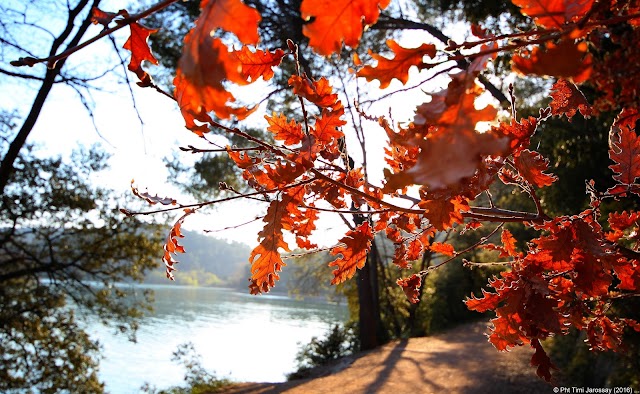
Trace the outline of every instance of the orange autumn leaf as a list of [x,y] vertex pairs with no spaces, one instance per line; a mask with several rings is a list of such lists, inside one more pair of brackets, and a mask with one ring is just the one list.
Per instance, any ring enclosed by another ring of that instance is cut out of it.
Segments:
[[272,52],[255,49],[257,50],[253,53],[247,46],[243,46],[239,51],[232,52],[242,66],[242,74],[245,79],[253,82],[262,77],[265,82],[274,76],[273,68],[279,65],[285,54],[283,50],[279,49]]
[[150,76],[142,69],[142,61],[148,61],[156,65],[158,64],[158,60],[152,54],[148,44],[148,38],[150,34],[155,33],[158,29],[150,29],[143,26],[138,23],[133,23],[129,25],[130,29],[130,36],[122,47],[132,52],[132,55],[128,67],[128,69],[136,74],[140,80],[139,85],[143,87],[148,86],[151,82]]
[[239,83],[244,83],[244,79],[238,71],[240,67],[236,58],[231,56],[226,47],[220,39],[212,38],[208,35],[200,40],[192,31],[186,36],[184,49],[174,81],[175,89],[174,95],[178,103],[188,128],[201,134],[207,131],[206,125],[197,125],[194,120],[205,123],[212,121],[207,112],[214,111],[219,118],[230,118],[233,114],[241,120],[249,114],[252,110],[242,107],[233,107],[229,104],[235,101],[234,96],[224,87],[223,82],[227,80]]
[[309,44],[318,54],[327,55],[340,52],[343,41],[346,46],[353,47],[357,46],[361,37],[363,29],[377,21],[380,11],[388,6],[391,0],[303,0],[300,7],[302,18],[310,22],[303,25],[303,34],[309,38]]
[[419,295],[421,284],[422,284],[420,275],[414,274],[407,278],[398,279],[396,283],[401,287],[406,296],[409,301],[414,304],[419,302]]
[[490,293],[481,288],[482,298],[477,298],[472,294],[470,298],[467,298],[464,302],[469,310],[476,311],[482,313],[497,308],[500,303],[501,299],[499,294],[494,293]]
[[506,256],[501,253],[500,257],[504,257],[511,256],[513,257],[518,256],[517,247],[517,242],[510,231],[508,229],[504,229],[501,234],[501,239]]
[[512,0],[513,4],[521,8],[521,13],[534,19],[535,23],[543,27],[549,28],[560,27],[567,22],[575,20],[585,15],[592,7],[594,0]]
[[408,81],[409,75],[409,69],[413,66],[417,66],[421,64],[424,56],[434,57],[436,53],[436,48],[434,44],[423,44],[417,48],[406,48],[402,47],[392,39],[386,41],[387,46],[393,51],[394,57],[390,59],[377,54],[372,54],[373,59],[377,60],[377,64],[375,67],[371,66],[366,66],[357,73],[358,76],[363,77],[370,81],[375,79],[379,80],[381,89],[387,88],[393,78],[397,79],[404,84]]
[[184,213],[173,225],[166,239],[164,247],[164,254],[162,260],[165,265],[167,278],[171,280],[175,279],[172,272],[176,270],[175,265],[179,262],[175,260],[172,255],[179,253],[185,253],[185,250],[183,246],[179,244],[178,238],[182,238],[184,237],[181,232],[181,226],[186,217],[194,213],[195,209],[184,209]]
[[455,252],[454,247],[450,244],[437,242],[433,242],[429,247],[430,250],[436,253],[439,253],[448,256],[454,256]]
[[555,175],[543,173],[548,169],[548,164],[549,160],[544,158],[543,156],[536,152],[525,149],[516,156],[514,158],[514,164],[520,175],[531,184],[537,187],[549,186],[558,179]]
[[293,119],[288,122],[286,117],[282,114],[278,115],[274,115],[270,116],[264,115],[269,125],[268,130],[274,134],[274,139],[285,142],[283,144],[290,146],[300,144],[304,136],[301,126]]
[[564,115],[570,120],[576,113],[578,111],[585,117],[589,117],[592,113],[592,109],[590,105],[583,94],[576,85],[564,79],[560,79],[553,85],[551,94],[552,100],[550,104],[553,115]]
[[330,284],[338,284],[344,282],[355,275],[356,269],[360,269],[365,265],[367,256],[369,252],[373,235],[369,222],[365,222],[353,230],[348,231],[345,237],[341,238],[339,242],[345,245],[339,245],[332,248],[330,252],[333,255],[342,255],[328,265],[337,268],[333,271],[334,277]]
[[283,238],[283,219],[287,214],[288,202],[286,198],[282,200],[275,200],[270,203],[267,213],[263,220],[266,224],[259,234],[260,244],[254,248],[250,255],[249,260],[251,264],[251,281],[254,286],[262,292],[267,292],[275,285],[275,281],[279,280],[278,272],[286,265],[281,258],[279,250],[289,251],[288,245]]
[[305,76],[292,75],[288,81],[288,84],[293,87],[293,93],[304,98],[313,103],[321,107],[334,108],[341,105],[338,100],[338,96],[333,90],[327,79],[323,77],[316,81],[311,80]]
[[512,61],[514,70],[522,74],[527,75],[551,76],[570,79],[576,83],[583,82],[588,79],[591,73],[593,60],[591,54],[587,52],[587,46],[585,42],[575,43],[571,39],[566,39],[557,44],[548,43],[544,49],[539,46],[534,47],[532,51],[525,50],[513,56]]
[[531,346],[536,350],[530,361],[532,367],[536,367],[536,374],[541,378],[548,382],[551,382],[551,369],[557,370],[557,367],[553,364],[548,356],[544,350],[538,339],[531,340]]
[[234,151],[231,147],[227,146],[226,150],[229,156],[236,164],[239,168],[244,169],[250,168],[259,162],[259,160],[252,157],[245,151]]
[[115,18],[123,13],[123,10],[117,13],[103,11],[96,7],[91,8],[91,20],[92,24],[98,24],[103,25],[106,29],[113,20]]
[[635,183],[636,178],[640,177],[640,139],[633,129],[624,126],[618,133],[612,141],[612,145],[609,151],[609,157],[616,163],[608,167],[614,171],[613,179],[624,185],[630,185]]
[[330,112],[326,110],[323,110],[321,116],[317,118],[314,127],[310,130],[310,134],[316,138],[316,143],[321,146],[325,146],[337,142],[337,140],[344,136],[343,132],[339,128],[347,123],[343,120],[341,118],[343,111],[336,111]]
[[416,163],[410,169],[394,174],[386,172],[387,182],[384,187],[387,191],[400,189],[406,186],[417,184],[426,186],[433,191],[446,188],[473,176],[481,165],[483,155],[499,155],[505,151],[508,142],[506,138],[501,138],[489,133],[478,133],[472,130],[454,130],[448,133],[440,133],[420,143],[421,150],[417,155]]
[[420,208],[425,209],[424,217],[427,218],[432,226],[441,231],[451,227],[456,223],[462,223],[464,218],[461,212],[470,210],[467,200],[464,197],[456,196],[450,199],[445,199],[422,201],[419,204]]
[[242,120],[251,113],[250,109],[243,107],[231,107],[236,98],[222,85],[226,81],[241,84],[247,84],[246,78],[241,74],[242,66],[237,57],[230,54],[226,45],[219,39],[212,35],[218,28],[234,33],[243,43],[256,44],[258,40],[257,27],[260,17],[256,10],[243,4],[240,0],[208,0],[201,3],[201,16],[196,20],[196,25],[185,37],[182,55],[179,61],[174,82],[175,90],[174,94],[188,128],[201,135],[207,131],[207,126],[195,122],[207,123],[212,121],[207,112],[214,111],[219,118],[229,118],[233,115]]
[[[432,95],[432,100],[417,107],[412,135],[406,132],[402,140],[395,138],[395,144],[408,147],[419,146],[421,151],[416,155],[416,163],[408,169],[392,174],[385,170],[386,179],[385,190],[391,191],[415,184],[427,186],[430,191],[445,189],[473,176],[482,165],[485,157],[491,155],[501,155],[506,153],[509,143],[508,138],[495,132],[477,133],[475,129],[477,122],[494,120],[498,112],[494,107],[488,106],[479,110],[475,108],[475,100],[484,90],[473,83],[472,79],[468,81],[464,74],[451,81],[447,89]],[[414,138],[416,130],[426,131],[426,137],[419,133],[420,138]],[[391,138],[395,137],[388,132]]]
[[261,18],[257,10],[244,4],[241,0],[203,0],[200,5],[202,12],[198,21],[206,26],[206,30],[212,32],[219,28],[228,32],[234,33],[239,40],[245,44],[257,44],[259,40],[258,29],[258,24]]

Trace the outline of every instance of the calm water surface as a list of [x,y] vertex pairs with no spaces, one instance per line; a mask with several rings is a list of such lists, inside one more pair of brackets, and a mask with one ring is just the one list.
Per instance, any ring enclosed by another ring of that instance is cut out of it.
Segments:
[[123,336],[114,335],[113,331],[98,324],[90,326],[89,331],[102,344],[104,358],[101,362],[100,377],[106,384],[107,391],[114,394],[138,393],[140,388],[146,381],[159,388],[182,384],[185,369],[171,361],[172,353],[180,343],[191,342],[202,357],[202,364],[208,370],[235,381],[277,382],[286,380],[285,374],[295,369],[295,356],[301,343],[305,344],[314,336],[324,336],[332,324],[345,321],[348,315],[346,306],[316,301],[301,301],[283,296],[254,296],[227,289],[181,287],[170,285],[147,286],[155,291],[155,312],[143,321],[138,332],[136,344],[130,342]]

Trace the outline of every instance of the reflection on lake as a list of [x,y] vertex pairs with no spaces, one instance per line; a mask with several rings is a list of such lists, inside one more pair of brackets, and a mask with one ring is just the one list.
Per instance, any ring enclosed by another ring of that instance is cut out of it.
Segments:
[[237,381],[277,382],[286,380],[285,374],[295,369],[295,356],[300,344],[306,344],[314,336],[323,336],[333,323],[344,322],[348,315],[346,306],[329,304],[319,301],[300,301],[284,296],[273,295],[253,296],[226,289],[181,287],[170,285],[147,286],[155,291],[155,312],[141,322],[136,344],[130,342],[123,336],[114,336],[113,331],[98,324],[90,326],[89,331],[103,346],[103,359],[100,366],[100,375],[110,393],[136,393],[145,381],[159,388],[182,384],[185,369],[171,361],[172,354],[180,343],[192,342],[196,350],[202,357],[202,364],[208,371],[215,371],[217,376]]

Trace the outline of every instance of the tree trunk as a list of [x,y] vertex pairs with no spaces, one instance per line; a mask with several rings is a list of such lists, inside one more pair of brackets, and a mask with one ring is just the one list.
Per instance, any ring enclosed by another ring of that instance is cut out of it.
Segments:
[[[359,332],[360,350],[367,350],[375,348],[386,342],[386,338],[384,326],[380,313],[380,306],[378,276],[378,267],[380,260],[377,249],[373,244],[364,267],[357,271],[357,277],[356,277],[359,301]],[[354,217],[354,222],[358,225],[362,223],[366,218],[358,215]]]
[[[45,102],[55,82],[55,80],[60,74],[66,60],[66,58],[61,60],[51,69],[47,69],[45,76],[27,117],[19,131],[11,143],[7,152],[0,164],[0,194],[4,194],[5,188],[14,170],[14,163],[39,117]],[[55,55],[62,45],[70,36],[75,25],[75,20],[80,13],[86,8],[90,0],[82,0],[77,4],[75,8],[69,10],[69,16],[65,29],[53,42],[49,55]],[[91,13],[88,13],[69,43],[66,47],[72,47],[77,45],[88,28],[91,24]],[[101,0],[93,0],[91,7],[97,7]]]

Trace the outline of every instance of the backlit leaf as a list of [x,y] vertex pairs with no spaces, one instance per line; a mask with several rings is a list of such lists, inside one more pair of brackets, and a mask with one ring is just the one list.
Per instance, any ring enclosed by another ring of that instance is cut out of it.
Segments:
[[514,70],[526,75],[551,76],[570,79],[576,83],[583,82],[588,79],[591,72],[592,64],[592,56],[587,51],[587,45],[583,42],[576,44],[572,40],[566,39],[557,44],[548,42],[543,50],[540,46],[534,47],[532,51],[524,50],[513,56],[512,60]]
[[246,78],[241,74],[242,66],[237,57],[230,54],[227,47],[220,39],[213,36],[218,28],[234,33],[244,44],[256,44],[258,40],[257,27],[260,17],[256,10],[243,4],[240,0],[206,0],[201,2],[201,14],[194,27],[185,37],[183,49],[174,81],[175,90],[174,94],[188,128],[201,135],[207,131],[207,126],[195,123],[195,121],[206,123],[212,121],[207,113],[213,111],[219,118],[228,118],[232,116],[242,119],[252,112],[248,108],[230,106],[236,99],[224,86],[223,82],[227,81],[239,84],[247,84]]
[[445,243],[433,242],[429,247],[430,250],[436,253],[439,253],[448,256],[454,256],[455,252],[454,247],[450,244]]
[[274,139],[281,141],[286,145],[291,146],[296,145],[301,143],[304,136],[301,125],[294,120],[293,119],[288,122],[286,117],[282,114],[278,115],[269,116],[265,115],[265,118],[269,124],[268,130],[274,134]]
[[533,18],[537,25],[548,28],[560,27],[567,22],[575,20],[586,14],[592,7],[594,0],[512,0],[512,3],[520,8],[523,15]]
[[339,102],[337,94],[333,92],[333,89],[326,78],[322,77],[317,81],[313,81],[304,76],[292,75],[289,80],[288,83],[293,89],[294,94],[298,95],[321,107],[336,108]]
[[243,46],[241,50],[233,52],[234,55],[238,60],[242,68],[241,72],[244,78],[248,81],[255,81],[261,77],[265,82],[274,76],[273,68],[279,65],[285,53],[280,48],[272,52],[257,49],[253,53],[247,46]]
[[309,38],[309,45],[318,53],[322,55],[329,55],[333,53],[339,53],[342,47],[342,43],[350,47],[357,47],[364,28],[375,23],[378,18],[381,9],[385,9],[391,0],[303,0],[300,7],[302,17],[310,22],[303,25],[303,34]]
[[366,66],[359,71],[356,75],[366,78],[368,82],[376,79],[380,81],[380,88],[383,89],[389,85],[392,79],[397,79],[404,84],[408,81],[410,68],[421,64],[424,56],[435,57],[436,52],[436,48],[434,44],[423,44],[417,48],[406,48],[402,47],[392,39],[388,39],[386,43],[389,48],[394,52],[394,57],[390,59],[377,54],[372,54],[373,59],[377,60],[377,64],[375,67],[371,66]]
[[542,171],[547,171],[548,165],[548,160],[538,153],[527,149],[519,153],[514,159],[514,164],[520,174],[530,183],[535,186],[540,187],[549,186],[558,179],[554,174],[547,174]]
[[475,110],[475,98],[483,91],[477,86],[458,94],[449,90],[460,90],[459,83],[454,80],[445,91],[432,95],[432,101],[422,105],[417,108],[414,124],[422,129],[430,127],[427,137],[415,140],[407,139],[403,145],[420,147],[415,164],[410,168],[394,174],[387,172],[385,190],[392,191],[414,184],[427,186],[430,192],[451,187],[473,176],[482,166],[484,157],[491,155],[500,155],[505,153],[509,142],[507,138],[491,132],[479,133],[474,130],[477,122],[494,120],[498,111],[489,105],[481,110]]
[[550,104],[553,115],[565,115],[569,120],[579,111],[585,117],[589,117],[592,113],[592,109],[591,107],[582,93],[575,84],[563,79],[559,79],[553,86],[551,94],[552,100]]
[[373,235],[371,228],[368,222],[364,222],[354,230],[350,230],[339,242],[344,245],[335,246],[331,250],[331,255],[342,255],[328,265],[336,268],[333,272],[334,278],[330,284],[338,284],[344,282],[355,275],[356,269],[361,269],[365,265],[367,256],[369,252]]
[[148,61],[156,65],[158,64],[158,60],[152,54],[147,42],[150,34],[155,33],[158,29],[150,29],[143,26],[138,23],[133,23],[129,25],[130,29],[130,36],[123,46],[123,48],[128,50],[132,53],[128,68],[128,69],[136,74],[140,80],[139,85],[144,87],[149,85],[151,79],[149,75],[142,69],[142,61]]
[[451,227],[456,223],[463,223],[463,217],[462,212],[470,210],[467,200],[459,195],[450,199],[422,201],[419,203],[420,208],[425,209],[424,215],[429,221],[432,226],[441,231]]
[[282,259],[279,250],[289,251],[288,245],[283,238],[283,219],[287,214],[287,210],[290,197],[285,196],[282,200],[275,200],[270,203],[267,213],[263,220],[266,224],[259,234],[260,244],[254,248],[250,255],[249,260],[251,264],[251,281],[254,286],[262,292],[268,292],[279,278],[278,272],[286,265]]
[[616,163],[608,167],[614,171],[613,179],[625,185],[629,185],[634,183],[636,178],[640,177],[640,140],[633,129],[625,127],[621,129],[616,137],[611,141],[612,145],[609,151],[609,157]]
[[411,303],[415,304],[419,302],[419,295],[421,284],[421,278],[418,274],[414,274],[407,278],[398,279],[396,283],[401,287],[407,298]]
[[177,253],[185,253],[185,250],[183,246],[179,244],[178,238],[182,238],[184,237],[181,232],[181,226],[186,217],[194,213],[195,209],[185,209],[183,214],[173,225],[166,239],[164,247],[164,254],[162,260],[165,265],[167,278],[171,280],[175,280],[173,273],[176,269],[175,265],[179,262],[173,259],[173,255]]
[[551,369],[557,369],[548,356],[544,350],[538,339],[531,340],[531,345],[535,350],[535,352],[531,359],[531,365],[536,368],[536,374],[541,378],[549,382],[551,381]]
[[257,44],[259,40],[258,29],[258,24],[261,18],[257,10],[244,4],[241,0],[202,0],[200,6],[202,12],[198,22],[205,24],[204,29],[213,32],[219,28],[235,34],[242,43],[247,44]]

